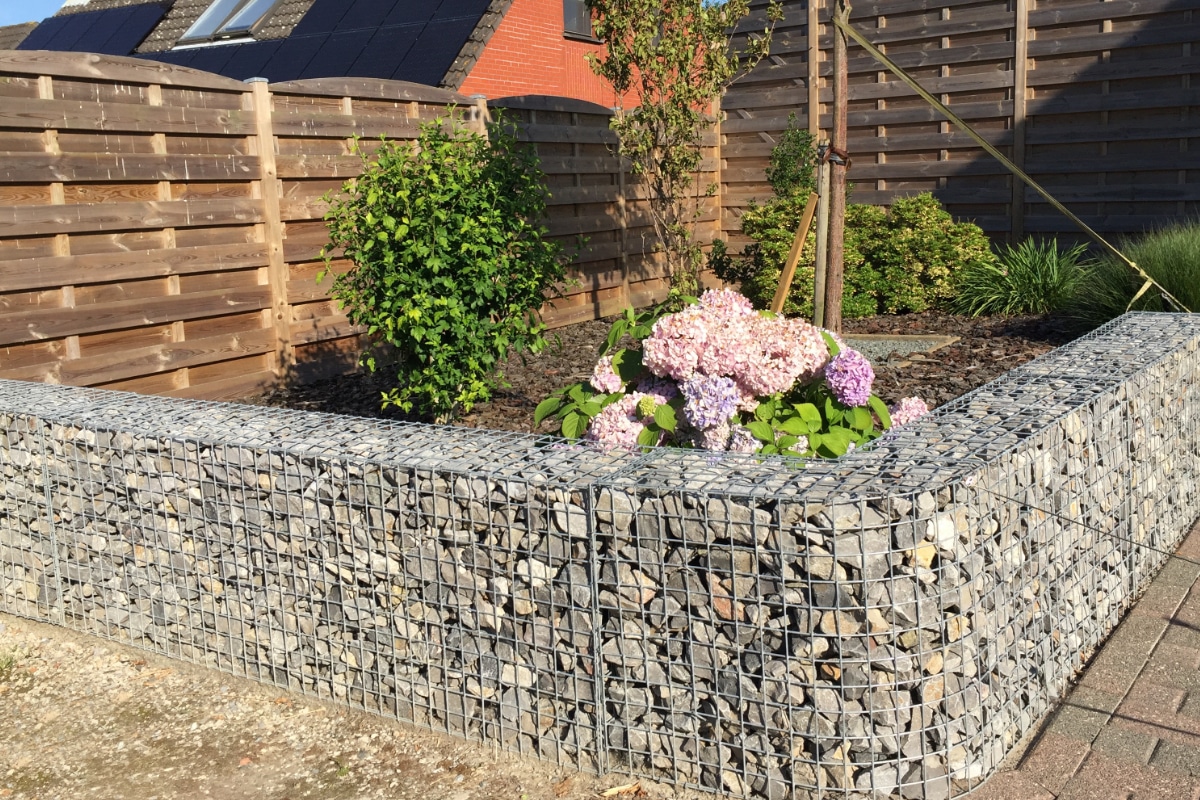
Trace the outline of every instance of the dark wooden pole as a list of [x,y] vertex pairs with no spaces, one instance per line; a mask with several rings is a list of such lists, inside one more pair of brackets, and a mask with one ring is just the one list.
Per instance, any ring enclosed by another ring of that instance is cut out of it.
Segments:
[[[835,24],[833,28],[833,121],[831,141],[828,261],[825,290],[824,327],[839,334],[842,329],[842,299],[844,284],[844,227],[845,223],[847,152],[847,112],[848,90],[847,41],[845,33]],[[846,0],[834,0],[833,16],[844,22],[849,20],[850,6]]]

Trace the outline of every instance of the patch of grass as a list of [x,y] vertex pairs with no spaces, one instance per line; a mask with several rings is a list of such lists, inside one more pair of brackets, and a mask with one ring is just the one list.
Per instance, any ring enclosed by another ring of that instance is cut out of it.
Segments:
[[[1191,311],[1200,311],[1200,219],[1155,230],[1138,239],[1121,242],[1120,249]],[[1082,327],[1091,328],[1096,327],[1124,313],[1145,281],[1123,262],[1111,256],[1106,256],[1087,269],[1075,297],[1068,310],[1071,317]],[[1153,287],[1134,302],[1131,311],[1176,311]]]
[[994,263],[983,260],[968,262],[956,276],[957,294],[950,303],[955,312],[973,316],[1042,314],[1060,310],[1071,301],[1087,267],[1086,246],[1082,244],[1063,250],[1055,240],[1036,241],[1027,238],[1016,247],[1005,246]]
[[0,682],[7,682],[11,676],[22,655],[16,650],[0,653]]

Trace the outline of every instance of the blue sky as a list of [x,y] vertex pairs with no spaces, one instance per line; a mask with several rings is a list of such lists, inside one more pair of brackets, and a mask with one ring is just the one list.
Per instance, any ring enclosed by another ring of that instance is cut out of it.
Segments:
[[63,5],[63,0],[0,0],[0,26],[32,21],[39,21],[55,13]]

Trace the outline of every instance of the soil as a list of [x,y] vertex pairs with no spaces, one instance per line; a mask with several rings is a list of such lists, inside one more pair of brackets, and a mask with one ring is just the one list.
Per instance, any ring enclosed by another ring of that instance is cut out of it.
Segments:
[[[900,354],[872,362],[876,373],[875,392],[889,403],[916,394],[935,408],[1070,340],[1074,334],[1062,320],[1047,316],[974,318],[931,312],[894,316],[882,316],[845,321],[844,333],[903,335],[934,334],[959,337],[954,343],[926,353]],[[554,345],[539,355],[512,358],[501,369],[509,385],[495,392],[493,399],[463,415],[454,424],[488,429],[533,432],[534,407],[557,387],[589,378],[610,322],[602,320],[572,325],[553,332]],[[306,385],[288,385],[244,401],[258,404],[389,419],[414,419],[394,410],[380,410],[379,395],[390,386],[386,375],[356,373]],[[540,432],[549,432],[551,423],[545,422]]]

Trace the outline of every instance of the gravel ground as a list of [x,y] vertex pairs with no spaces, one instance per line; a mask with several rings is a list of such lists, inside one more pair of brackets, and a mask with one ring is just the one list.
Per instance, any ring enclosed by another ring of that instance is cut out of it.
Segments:
[[[634,782],[624,776],[595,777],[333,705],[71,631],[0,613],[0,797],[27,800],[189,800],[196,798],[263,800],[583,800]],[[711,796],[642,781],[638,787],[611,796],[711,800]]]

